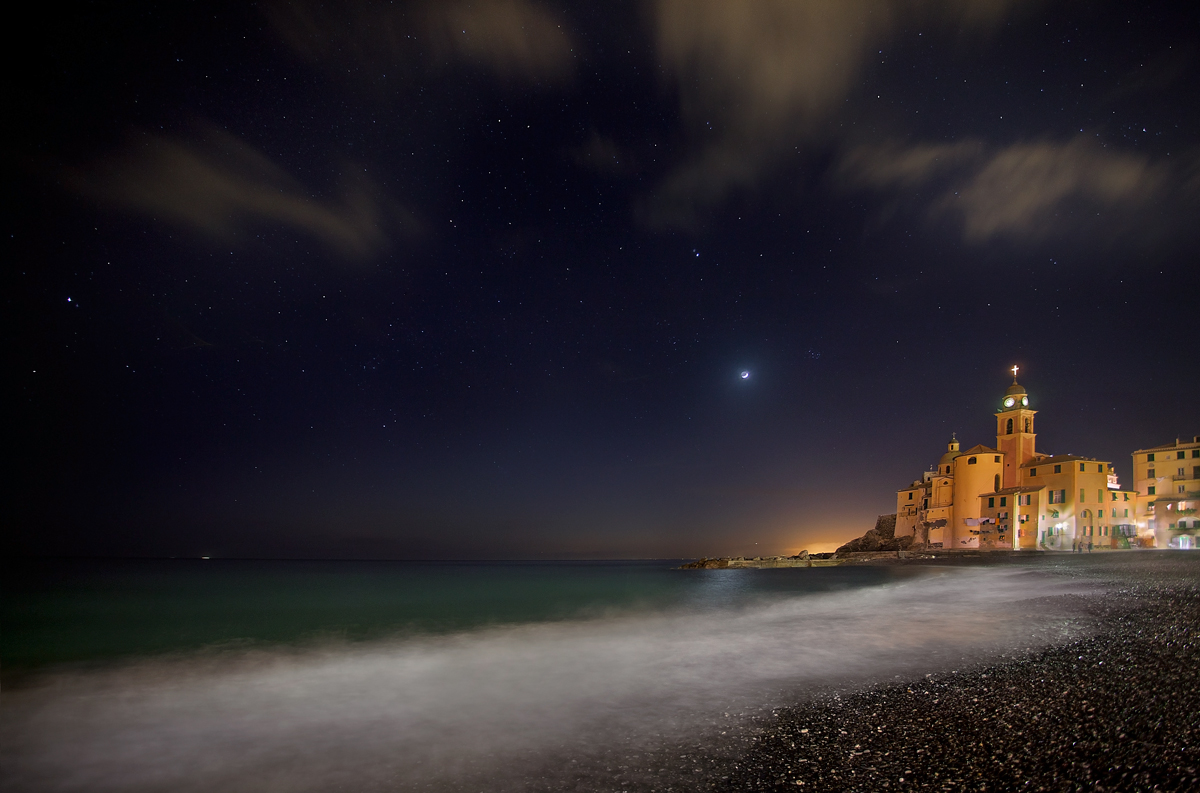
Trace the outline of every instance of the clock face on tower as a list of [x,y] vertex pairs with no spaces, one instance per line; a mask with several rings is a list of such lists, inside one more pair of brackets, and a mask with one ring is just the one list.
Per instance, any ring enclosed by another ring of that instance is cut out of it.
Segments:
[[1028,397],[1026,396],[1022,396],[1021,399],[1021,403],[1023,406],[1027,406],[1029,402],[1028,401]]
[[1009,408],[1013,407],[1015,403],[1015,399],[1012,397],[1006,397],[1003,402],[1004,406]]

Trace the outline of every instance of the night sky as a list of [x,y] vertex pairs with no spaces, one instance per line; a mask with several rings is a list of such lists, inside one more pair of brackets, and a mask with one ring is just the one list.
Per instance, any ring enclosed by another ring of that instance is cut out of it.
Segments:
[[1130,451],[1200,433],[1200,355],[1196,323],[1200,276],[1200,19],[1191,3],[906,0],[547,2],[304,2],[45,5],[10,35],[25,51],[9,68],[5,198],[6,448],[4,547],[7,554],[380,558],[603,558],[762,554],[831,549],[894,510],[895,493],[938,459],[953,431],[965,445],[995,443],[993,414],[1017,364],[1038,414],[1039,450],[1110,459],[1130,486]]

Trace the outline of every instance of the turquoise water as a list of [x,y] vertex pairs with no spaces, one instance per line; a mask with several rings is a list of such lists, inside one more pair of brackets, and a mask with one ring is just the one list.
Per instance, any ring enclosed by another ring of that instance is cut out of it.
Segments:
[[335,640],[355,642],[399,635],[448,633],[489,626],[585,619],[631,612],[736,607],[764,597],[800,595],[883,584],[914,573],[896,568],[836,568],[748,571],[679,571],[679,560],[591,562],[427,562],[168,560],[39,560],[6,566],[0,610],[0,661],[7,676],[66,662],[92,662],[224,646],[257,646]]

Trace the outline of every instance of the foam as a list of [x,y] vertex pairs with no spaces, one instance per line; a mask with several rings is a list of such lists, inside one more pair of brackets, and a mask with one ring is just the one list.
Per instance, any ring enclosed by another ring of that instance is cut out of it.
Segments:
[[314,790],[470,789],[486,778],[491,788],[520,787],[522,775],[557,758],[596,756],[703,732],[716,722],[777,705],[822,686],[859,686],[901,675],[918,675],[1068,640],[1087,631],[1066,594],[1086,592],[1079,582],[1018,568],[947,569],[884,587],[758,600],[737,608],[644,613],[615,617],[494,628],[447,636],[263,652],[211,652],[135,663],[102,670],[54,673],[36,687],[6,694],[1,722],[6,790],[71,791]]

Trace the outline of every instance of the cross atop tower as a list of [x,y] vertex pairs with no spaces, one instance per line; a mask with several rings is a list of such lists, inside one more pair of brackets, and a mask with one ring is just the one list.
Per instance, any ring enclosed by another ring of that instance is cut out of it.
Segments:
[[1011,371],[1013,372],[1014,378],[1014,383],[1018,382],[1017,381],[1017,373],[1019,369],[1019,367],[1015,365],[1014,364]]

